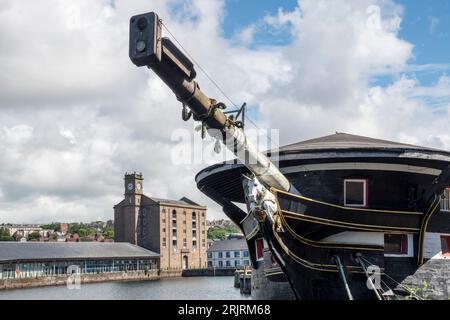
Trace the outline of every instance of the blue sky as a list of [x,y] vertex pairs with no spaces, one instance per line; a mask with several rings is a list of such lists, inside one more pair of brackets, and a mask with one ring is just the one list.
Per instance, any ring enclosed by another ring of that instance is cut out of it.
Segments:
[[[450,64],[450,1],[446,0],[421,1],[416,0],[397,0],[396,3],[402,5],[404,9],[399,37],[414,45],[414,57],[408,64],[415,65],[442,65],[422,71],[407,72],[406,75],[416,77],[423,86],[434,85],[441,75],[450,73],[450,68],[443,65]],[[247,26],[264,18],[267,14],[274,15],[281,8],[285,11],[291,11],[298,6],[297,0],[264,1],[250,0],[226,0],[226,15],[222,26],[225,38],[230,38]],[[279,33],[275,35],[268,30],[263,29],[255,35],[253,45],[287,45],[290,41],[289,33]],[[391,84],[394,80],[394,76],[383,76],[372,80],[373,84],[384,86]]]

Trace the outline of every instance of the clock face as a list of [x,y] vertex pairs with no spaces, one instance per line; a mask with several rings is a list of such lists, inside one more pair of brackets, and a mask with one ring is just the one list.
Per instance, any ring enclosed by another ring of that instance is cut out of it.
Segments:
[[141,183],[137,183],[136,188],[138,189],[136,190],[141,190],[142,188],[142,187]]
[[134,189],[134,184],[133,183],[129,183],[127,187],[129,191],[130,191]]

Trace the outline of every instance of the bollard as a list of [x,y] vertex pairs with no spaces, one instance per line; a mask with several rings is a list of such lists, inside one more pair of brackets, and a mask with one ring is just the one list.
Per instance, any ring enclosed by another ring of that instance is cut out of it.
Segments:
[[236,288],[240,288],[240,273],[237,269],[235,272],[234,279],[234,287]]

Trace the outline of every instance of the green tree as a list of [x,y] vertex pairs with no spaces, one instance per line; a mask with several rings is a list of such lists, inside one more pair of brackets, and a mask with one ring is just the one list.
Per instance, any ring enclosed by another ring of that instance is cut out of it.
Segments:
[[241,233],[241,230],[236,225],[232,225],[230,226],[225,228],[227,234],[228,233]]
[[114,239],[114,230],[110,228],[107,227],[104,232],[103,236],[107,239]]
[[222,228],[209,228],[207,232],[207,238],[210,239],[214,240],[215,239],[219,239],[224,240],[226,237],[227,232],[226,229]]
[[61,228],[60,223],[58,223],[52,222],[51,224],[41,225],[41,228],[48,230],[52,230],[56,232],[61,232]]
[[14,239],[10,234],[9,230],[5,228],[1,227],[3,228],[0,228],[0,241],[14,241]]
[[39,241],[41,237],[40,233],[38,232],[33,232],[29,234],[27,240],[30,241]]

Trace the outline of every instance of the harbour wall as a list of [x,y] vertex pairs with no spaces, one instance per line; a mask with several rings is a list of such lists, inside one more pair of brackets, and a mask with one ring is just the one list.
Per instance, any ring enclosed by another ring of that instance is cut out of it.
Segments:
[[193,277],[206,276],[210,277],[219,276],[234,276],[236,269],[234,268],[209,268],[205,269],[187,269],[182,271],[182,276],[185,277]]
[[[106,282],[117,281],[131,281],[154,280],[158,279],[159,277],[156,271],[152,272],[137,271],[129,272],[100,273],[98,274],[80,274],[80,280],[81,284]],[[50,286],[59,286],[66,285],[69,278],[74,276],[62,275],[19,279],[8,279],[0,280],[0,290],[2,290],[32,288]]]

